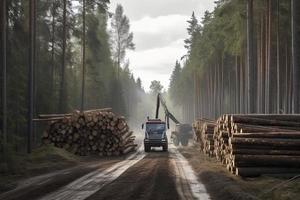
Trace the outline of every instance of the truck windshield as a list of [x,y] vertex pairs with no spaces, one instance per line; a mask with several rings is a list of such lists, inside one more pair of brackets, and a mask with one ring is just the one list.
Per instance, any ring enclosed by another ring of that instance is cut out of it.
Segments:
[[162,134],[165,130],[165,124],[147,124],[146,127],[146,131],[150,134],[154,132],[156,132]]

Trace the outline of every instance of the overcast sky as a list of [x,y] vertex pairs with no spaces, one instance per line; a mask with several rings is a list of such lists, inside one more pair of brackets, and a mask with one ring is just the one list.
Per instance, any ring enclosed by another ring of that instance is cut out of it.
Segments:
[[214,0],[111,0],[110,11],[114,12],[116,5],[121,4],[124,8],[125,15],[129,17],[131,25],[131,30],[134,34],[134,42],[136,45],[136,50],[127,52],[127,56],[130,61],[130,67],[135,77],[140,77],[146,91],[148,91],[152,80],[159,80],[163,85],[166,90],[168,88],[170,76],[177,59],[186,54],[183,41],[188,37],[186,29],[188,25],[186,21],[190,19],[192,12],[195,11],[196,16],[201,19],[203,17],[205,10],[212,10],[214,6]]

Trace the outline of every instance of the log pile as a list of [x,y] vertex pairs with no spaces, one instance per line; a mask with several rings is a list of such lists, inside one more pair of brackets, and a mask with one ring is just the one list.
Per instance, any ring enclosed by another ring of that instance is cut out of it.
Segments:
[[263,174],[267,174],[300,173],[300,115],[222,115],[217,121],[213,135],[214,145],[214,154],[218,160],[224,164],[228,170],[234,174],[242,176],[257,176]]
[[199,143],[200,144],[200,148],[203,153],[211,157],[214,155],[214,142],[213,138],[214,128],[216,124],[213,120],[205,119],[198,119],[193,123],[194,137],[195,142]]
[[82,156],[96,154],[100,156],[116,156],[129,153],[131,151],[135,150],[137,145],[134,143],[135,137],[127,124],[124,117],[117,116],[109,109],[100,109],[96,110],[92,110],[83,112],[75,111],[73,113],[65,114],[44,115],[40,115],[39,118],[33,121],[50,121],[47,129],[43,134],[42,140],[44,144],[52,144],[59,148],[63,148],[75,154]]

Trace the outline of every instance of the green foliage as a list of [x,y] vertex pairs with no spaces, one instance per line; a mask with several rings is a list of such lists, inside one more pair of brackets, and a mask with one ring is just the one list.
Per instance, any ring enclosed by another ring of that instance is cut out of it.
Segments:
[[150,91],[153,96],[156,96],[157,94],[162,92],[163,87],[160,82],[161,81],[154,80],[152,82],[151,80],[150,90],[152,91]]
[[[203,80],[206,78],[204,74],[214,65],[222,63],[222,58],[229,57],[243,54],[242,49],[245,42],[245,2],[236,0],[222,0],[216,2],[216,6],[213,12],[206,11],[205,14],[200,23],[193,12],[191,18],[188,22],[188,26],[187,30],[189,38],[185,40],[185,46],[188,50],[188,55],[185,56],[185,60],[180,71],[177,63],[170,79],[169,95],[174,104],[182,107],[191,107],[188,105],[194,105],[195,97],[194,89],[195,83],[195,78],[199,76],[201,84],[198,82],[195,84],[200,84],[198,87],[204,88],[207,83]],[[193,115],[193,112],[188,114]]]
[[[36,40],[34,106],[34,117],[40,114],[69,112],[80,108],[81,98],[82,63],[82,0],[79,5],[67,0],[67,34],[65,64],[65,96],[64,109],[60,110],[58,104],[60,92],[60,83],[62,79],[63,13],[63,1],[57,0],[41,0],[37,2],[36,15]],[[86,68],[85,103],[86,109],[92,109],[104,107],[111,107],[121,115],[130,116],[137,112],[136,103],[142,101],[140,97],[144,93],[140,80],[136,81],[128,67],[123,69],[117,69],[112,58],[113,54],[110,44],[110,40],[113,36],[106,30],[109,16],[108,7],[109,0],[86,0]],[[17,0],[7,1],[9,20],[7,46],[7,70],[8,116],[8,148],[7,152],[10,158],[10,152],[25,152],[26,148],[27,125],[28,89],[28,61],[29,31],[28,27],[29,21],[29,1]],[[124,31],[122,42],[122,49],[135,49],[132,40],[133,34],[129,32],[129,21],[122,8],[121,12],[122,26],[120,30]],[[40,133],[44,126],[38,124],[33,139],[35,145],[40,144]],[[16,143],[19,137],[24,143]],[[2,112],[0,112],[0,119],[2,119]]]
[[124,60],[126,53],[127,49],[131,50],[135,50],[135,46],[133,42],[133,34],[130,30],[130,26],[128,17],[124,14],[124,10],[122,6],[123,5],[118,4],[114,13],[113,16],[111,24],[112,30],[111,29],[112,41],[111,39],[112,46],[112,50],[113,58],[118,67],[121,67],[121,64]]

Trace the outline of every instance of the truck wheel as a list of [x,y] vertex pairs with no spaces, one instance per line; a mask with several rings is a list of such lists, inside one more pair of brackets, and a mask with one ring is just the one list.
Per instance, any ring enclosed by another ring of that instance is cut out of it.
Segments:
[[163,146],[163,151],[166,152],[168,151],[168,144],[167,144]]
[[147,145],[144,145],[144,150],[145,152],[149,152],[151,149],[151,147]]
[[182,137],[181,140],[181,145],[183,146],[187,146],[188,144],[188,138]]
[[177,146],[179,145],[179,141],[177,136],[174,136],[173,139],[173,143],[176,147]]

